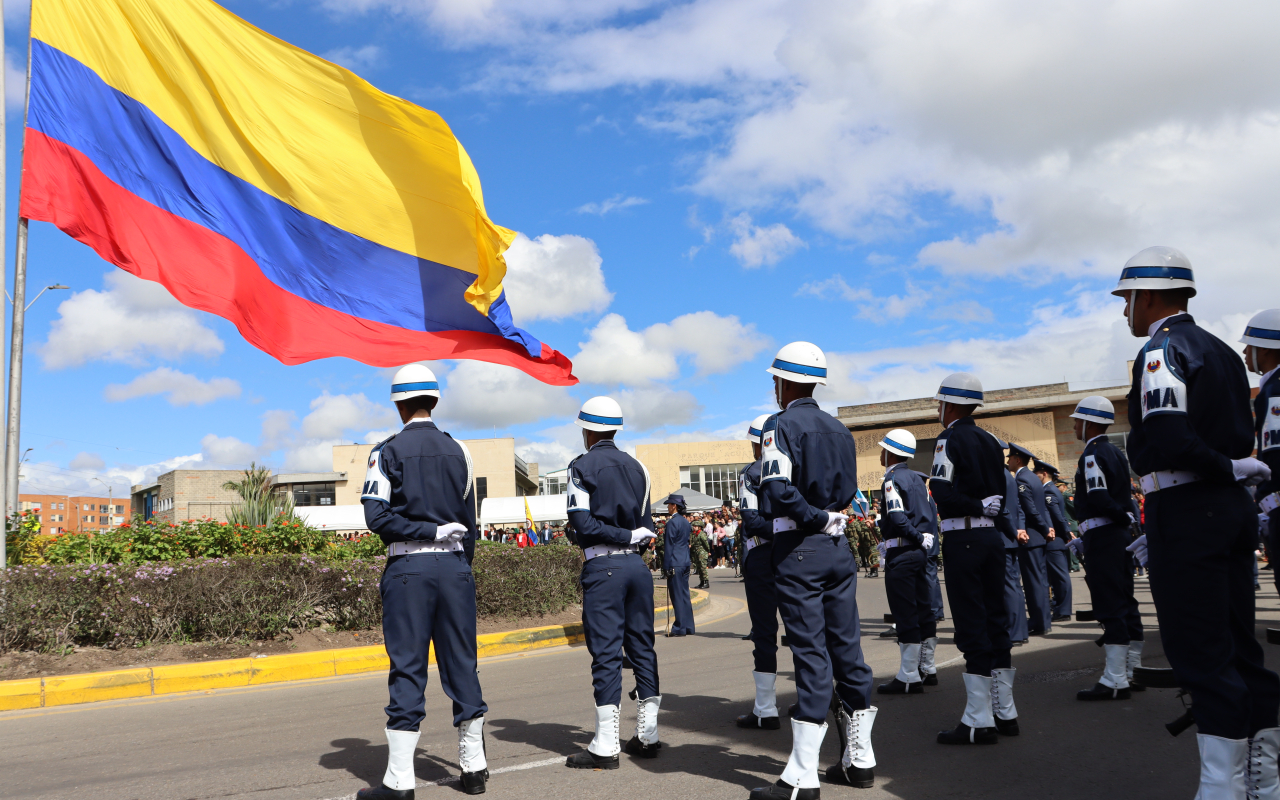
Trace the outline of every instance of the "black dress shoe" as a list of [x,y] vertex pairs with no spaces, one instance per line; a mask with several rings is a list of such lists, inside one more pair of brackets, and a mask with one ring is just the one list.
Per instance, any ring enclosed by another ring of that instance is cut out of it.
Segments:
[[820,788],[797,788],[780,780],[776,784],[766,787],[755,788],[750,791],[749,800],[820,800]]
[[794,718],[795,713],[798,709],[798,703],[792,703],[788,708],[788,718]]
[[1064,615],[1056,615],[1051,618],[1051,622],[1070,621],[1072,620],[1072,616],[1069,614]]
[[741,728],[776,730],[780,729],[780,721],[777,716],[761,718],[753,713],[749,713],[736,718],[736,725]]
[[1143,684],[1139,683],[1132,679],[1130,679],[1129,684],[1129,688],[1131,692],[1140,692],[1145,691],[1147,687]]
[[898,634],[896,628],[890,627],[892,628],[887,629],[879,634],[879,638],[896,638]]
[[1016,736],[1020,735],[1020,731],[1017,719],[1005,720],[995,717],[995,729],[1000,735],[1007,736]]
[[1028,640],[1024,639],[1025,640],[1016,640],[1011,642],[1011,647],[1019,647],[1027,644]]
[[887,684],[883,684],[879,685],[877,690],[879,694],[892,695],[899,694],[903,695],[912,694],[923,694],[924,690],[924,683],[920,682],[906,683],[895,677]]
[[934,686],[938,685],[937,672],[933,673],[923,673],[923,686]]
[[641,742],[638,737],[634,736],[624,745],[624,751],[631,755],[644,758],[656,758],[661,747],[661,742],[656,742],[647,745]]
[[1077,700],[1086,701],[1125,700],[1130,699],[1131,695],[1130,688],[1125,688],[1119,689],[1108,687],[1098,682],[1092,689],[1086,690],[1081,690],[1077,692]]
[[961,745],[975,744],[982,745],[995,745],[999,740],[996,728],[972,728],[961,721],[954,730],[938,732],[937,742],[942,744]]
[[752,640],[752,633],[751,635],[750,633],[746,635],[741,637],[741,639],[745,641],[749,641]]
[[463,772],[460,777],[460,781],[464,792],[471,795],[482,794],[486,792],[486,783],[489,776],[489,770],[485,769],[474,772]]
[[670,633],[666,634],[668,638],[678,637],[682,637],[688,635],[682,630],[677,630],[673,629]]
[[1041,629],[1037,630],[1029,630],[1029,636],[1043,636],[1047,634],[1047,629]]
[[397,790],[389,788],[383,785],[377,787],[361,789],[356,794],[357,800],[414,800],[414,790]]
[[855,788],[871,788],[874,784],[873,768],[844,767],[841,761],[826,770],[825,775],[828,781],[835,784],[851,786]]
[[580,769],[592,769],[611,770],[620,768],[619,755],[607,757],[597,755],[585,749],[580,752],[569,756],[566,761],[566,767]]

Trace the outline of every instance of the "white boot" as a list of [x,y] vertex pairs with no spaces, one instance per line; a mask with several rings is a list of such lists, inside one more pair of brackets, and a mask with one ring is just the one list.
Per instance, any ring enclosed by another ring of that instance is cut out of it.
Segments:
[[1251,800],[1280,800],[1280,772],[1278,772],[1278,753],[1280,753],[1280,728],[1267,728],[1257,732],[1249,739],[1248,760],[1246,779],[1247,797]]
[[459,739],[459,765],[461,770],[468,773],[481,772],[487,768],[487,763],[483,735],[484,716],[462,722],[458,727]]
[[921,644],[920,651],[919,671],[922,677],[936,675],[937,671],[935,664],[935,654],[938,641],[938,637],[931,637],[923,640]]
[[1105,644],[1104,648],[1105,654],[1105,662],[1104,673],[1098,682],[1111,689],[1127,689],[1129,686],[1127,661],[1130,653],[1130,645],[1118,644]]
[[416,746],[420,735],[420,731],[405,731],[386,729],[385,733],[389,744],[388,765],[382,784],[391,790],[414,790],[416,783],[413,761]]
[[845,727],[846,744],[841,762],[844,767],[873,768],[876,764],[871,738],[871,733],[878,710],[875,706],[866,709],[855,711],[851,714],[841,713]]
[[1199,789],[1194,800],[1245,800],[1246,771],[1248,762],[1249,739],[1234,740],[1203,734],[1196,734],[1200,753],[1201,771]]
[[642,745],[648,746],[659,742],[658,729],[658,715],[661,699],[660,694],[641,700],[637,700],[637,709],[636,736]]
[[824,723],[820,725],[792,719],[793,747],[786,766],[781,776],[781,781],[793,787],[803,789],[819,789],[818,764],[820,748],[828,726]]
[[963,677],[967,696],[966,707],[961,721],[971,728],[994,728],[993,706],[994,692],[993,686],[994,678],[968,673],[964,673]]
[[911,644],[900,643],[900,669],[896,676],[897,680],[905,684],[912,684],[919,683],[923,680],[919,672],[920,656],[922,645],[917,643]]
[[756,689],[755,702],[753,712],[757,718],[761,719],[778,717],[778,712],[776,704],[776,673],[762,673],[752,671]]
[[1134,672],[1135,668],[1141,666],[1141,661],[1144,644],[1144,641],[1131,641],[1128,645],[1126,661],[1126,679],[1132,685],[1134,678]]
[[618,705],[596,706],[596,734],[592,741],[587,747],[588,751],[598,756],[607,757],[617,756],[620,752],[619,729],[619,718],[620,710]]

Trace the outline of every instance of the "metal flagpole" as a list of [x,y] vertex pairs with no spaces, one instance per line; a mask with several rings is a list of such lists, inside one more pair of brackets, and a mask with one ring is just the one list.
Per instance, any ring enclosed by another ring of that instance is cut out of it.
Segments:
[[[4,81],[0,79],[0,258],[6,253],[5,244],[7,219],[6,208],[7,191],[6,176],[7,157],[6,136],[6,103]],[[5,516],[4,533],[0,535],[0,570],[6,569],[7,563],[7,524],[9,509],[7,486],[0,486],[0,512]],[[2,20],[0,20],[0,65],[5,64],[3,26]],[[4,318],[3,303],[0,303],[0,332],[3,328]]]
[[[14,280],[12,301],[13,305],[5,463],[5,482],[6,508],[11,514],[19,505],[19,436],[24,325],[28,230],[28,220],[19,216],[17,229]],[[29,26],[26,81],[23,123],[23,140],[25,146],[25,130],[29,109],[31,78],[31,40]],[[23,146],[19,179],[20,187],[25,166],[25,147]]]

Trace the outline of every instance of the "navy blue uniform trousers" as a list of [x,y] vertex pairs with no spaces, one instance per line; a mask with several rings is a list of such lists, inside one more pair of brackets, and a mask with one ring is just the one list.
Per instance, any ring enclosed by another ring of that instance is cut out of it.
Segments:
[[391,664],[388,682],[390,701],[386,709],[389,730],[417,731],[425,714],[424,705],[428,673],[430,644],[434,644],[442,689],[452,701],[455,726],[486,713],[477,671],[475,589],[471,568],[462,552],[399,555],[388,559],[380,584],[385,647]]
[[583,622],[586,645],[592,657],[592,674],[595,706],[621,705],[623,650],[633,667],[638,699],[642,700],[659,694],[657,663],[654,647],[654,617],[653,582],[651,573],[637,553],[602,555],[588,561],[582,566],[581,581],[583,589]]
[[1070,563],[1069,554],[1066,549],[1057,549],[1051,550],[1046,548],[1045,554],[1049,589],[1052,595],[1051,612],[1053,616],[1069,616],[1072,611],[1072,588],[1070,576]]
[[1085,582],[1090,591],[1091,605],[1097,619],[1104,627],[1103,644],[1127,644],[1131,641],[1142,641],[1144,637],[1138,602],[1134,596],[1134,583],[1132,554],[1125,548],[1132,542],[1128,526],[1113,524],[1087,530],[1083,535],[1083,547],[1086,564]]
[[1017,548],[1004,549],[1005,559],[1005,604],[1008,616],[1007,627],[1011,640],[1017,642],[1025,641],[1029,638],[1026,600],[1021,581],[1021,573]]
[[1268,557],[1272,565],[1273,577],[1278,592],[1280,592],[1280,559],[1280,508],[1272,510],[1269,515],[1269,524],[1270,532],[1268,542]]
[[754,671],[762,673],[777,673],[778,627],[778,607],[771,560],[771,547],[754,547],[746,556],[743,567],[744,583],[750,619],[753,647]]
[[994,528],[955,529],[944,534],[943,554],[946,565],[947,591],[955,632],[955,643],[966,658],[966,672],[989,677],[992,669],[1011,667],[1011,643],[1008,627],[1008,615],[1005,600],[1005,553],[1002,536]]
[[891,548],[886,554],[885,587],[888,603],[895,622],[898,643],[917,644],[924,638],[930,638],[936,635],[937,622],[932,609],[932,590],[926,576],[925,565],[929,559],[923,549],[916,547]]
[[925,569],[926,578],[929,582],[931,591],[931,607],[935,622],[945,620],[945,615],[943,598],[938,578],[938,558],[929,556],[926,560]]
[[1151,590],[1155,602],[1164,651],[1181,684],[1192,696],[1192,710],[1200,733],[1231,739],[1243,739],[1263,728],[1276,727],[1280,696],[1280,677],[1265,668],[1262,648],[1255,637],[1255,598],[1251,580],[1258,525],[1256,508],[1243,487],[1196,483],[1148,493],[1145,507]]
[[667,578],[668,598],[673,610],[674,620],[671,629],[671,634],[693,634],[695,630],[694,618],[691,601],[689,582],[691,566],[674,568],[672,576]]
[[1028,624],[1031,632],[1039,633],[1048,631],[1051,625],[1051,616],[1045,547],[1019,546],[1016,550],[1018,557],[1029,620]]
[[872,672],[865,662],[860,645],[860,627],[856,599],[857,563],[843,535],[835,537],[822,533],[805,536],[793,533],[775,534],[773,559],[777,601],[792,652],[799,706],[792,718],[821,725],[828,716],[834,679],[836,692],[848,711],[861,710],[870,707]]

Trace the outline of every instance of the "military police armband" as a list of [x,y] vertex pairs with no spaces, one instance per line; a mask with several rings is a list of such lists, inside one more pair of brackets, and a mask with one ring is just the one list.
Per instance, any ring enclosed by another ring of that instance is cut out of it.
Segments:
[[947,481],[952,481],[954,469],[952,462],[948,458],[946,450],[947,439],[943,438],[938,440],[935,449],[935,454],[933,464],[930,473],[930,477],[940,480]]
[[790,481],[792,477],[793,465],[789,455],[781,448],[778,440],[777,417],[773,415],[765,424],[762,435],[761,483],[777,480],[785,480]]
[[741,509],[758,510],[758,499],[755,491],[751,488],[750,483],[744,475],[740,479],[740,489],[739,493]]
[[375,449],[370,453],[368,468],[361,496],[361,500],[378,500],[389,504],[391,495],[391,485],[381,468],[381,449]]
[[1270,398],[1266,411],[1266,415],[1262,423],[1259,451],[1264,452],[1280,449],[1280,396],[1275,396]]
[[905,513],[904,504],[895,484],[892,480],[886,480],[883,486],[883,490],[885,501],[885,513],[898,512]]
[[1087,491],[1102,490],[1107,490],[1107,485],[1105,476],[1097,462],[1097,457],[1094,455],[1085,455],[1084,473],[1086,479]]
[[1187,414],[1187,391],[1186,384],[1175,372],[1169,358],[1170,352],[1164,347],[1145,352],[1145,359],[1142,367],[1141,396],[1142,419],[1154,414],[1169,413]]
[[590,512],[590,495],[581,482],[581,476],[571,468],[569,472],[569,484],[566,503],[567,512],[580,511]]

